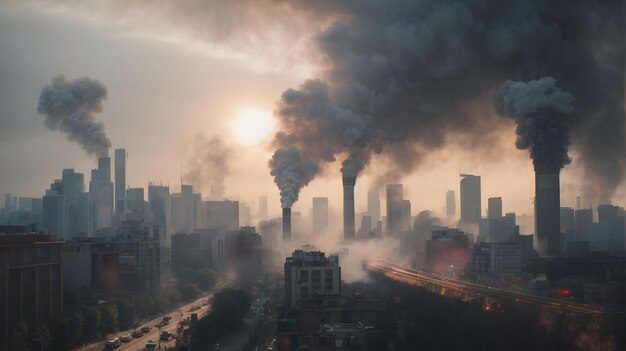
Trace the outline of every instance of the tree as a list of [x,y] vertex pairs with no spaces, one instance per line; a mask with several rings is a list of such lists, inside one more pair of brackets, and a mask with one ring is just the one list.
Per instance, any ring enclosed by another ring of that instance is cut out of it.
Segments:
[[128,300],[124,299],[117,300],[118,320],[119,328],[123,330],[128,329],[134,325],[136,318],[135,309],[133,305]]
[[201,343],[212,343],[224,336],[235,331],[241,327],[244,317],[247,313],[250,307],[250,299],[246,293],[240,289],[224,289],[215,294],[212,305],[212,311],[205,317],[200,320],[194,332],[195,334],[194,339]]
[[100,307],[101,317],[101,332],[104,334],[108,334],[116,331],[118,327],[118,313],[117,306],[113,304],[108,304],[110,305],[105,305]]
[[217,275],[213,270],[207,269],[202,269],[198,271],[198,280],[197,284],[201,290],[206,291],[210,290],[214,286],[217,281]]
[[44,350],[49,350],[51,346],[52,340],[52,336],[51,332],[48,328],[48,327],[42,324],[38,325],[33,332],[32,339],[36,338],[40,339]]
[[70,342],[72,346],[78,346],[82,344],[83,340],[83,318],[81,312],[77,310],[70,318],[70,328],[69,332]]
[[200,293],[200,290],[197,285],[189,283],[184,285],[181,288],[181,296],[184,301],[189,301],[194,299],[198,297]]
[[9,339],[9,350],[22,351],[29,351],[28,344],[28,332],[27,325],[23,322],[19,322],[12,330]]
[[84,331],[83,333],[86,339],[90,340],[94,340],[98,338],[101,327],[102,317],[101,312],[97,309],[93,307],[88,307],[84,313]]

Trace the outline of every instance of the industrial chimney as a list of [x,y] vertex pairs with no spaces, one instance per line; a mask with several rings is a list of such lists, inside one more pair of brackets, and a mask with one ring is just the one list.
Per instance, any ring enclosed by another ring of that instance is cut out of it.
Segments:
[[282,215],[283,231],[283,241],[287,242],[292,240],[291,239],[291,208],[283,208],[282,211],[283,211]]
[[343,207],[344,221],[344,240],[350,240],[355,239],[355,217],[354,194],[354,189],[356,178],[354,177],[349,177],[343,176],[343,197],[344,203]]
[[541,169],[535,169],[535,183],[536,187],[535,198],[535,212],[536,234],[537,244],[539,251],[542,256],[557,256],[560,252],[560,193],[559,170]]

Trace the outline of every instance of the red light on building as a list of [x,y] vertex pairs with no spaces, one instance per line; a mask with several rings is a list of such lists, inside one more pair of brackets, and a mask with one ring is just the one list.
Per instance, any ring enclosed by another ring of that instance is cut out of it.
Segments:
[[569,288],[556,288],[555,291],[557,295],[562,296],[569,296],[571,293],[571,289]]

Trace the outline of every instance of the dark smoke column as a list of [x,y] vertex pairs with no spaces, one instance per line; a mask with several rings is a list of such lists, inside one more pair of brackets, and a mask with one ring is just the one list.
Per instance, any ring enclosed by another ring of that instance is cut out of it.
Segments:
[[541,255],[553,256],[560,254],[560,193],[559,174],[561,169],[572,161],[568,155],[568,147],[570,143],[570,134],[573,123],[573,96],[557,87],[554,79],[550,77],[546,77],[526,83],[522,82],[507,81],[494,91],[494,101],[497,112],[515,120],[517,124],[516,132],[517,136],[516,145],[518,149],[529,149],[535,172],[535,212],[536,236],[538,249]]
[[355,239],[355,215],[354,194],[354,190],[356,178],[348,176],[343,176],[343,211],[344,233],[344,240],[350,240]]

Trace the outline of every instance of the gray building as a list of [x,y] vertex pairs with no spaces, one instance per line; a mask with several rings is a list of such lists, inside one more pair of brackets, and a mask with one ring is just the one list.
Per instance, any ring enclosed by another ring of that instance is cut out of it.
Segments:
[[397,233],[403,230],[404,205],[403,204],[403,188],[402,184],[388,184],[386,187],[386,216],[387,222],[386,229],[389,234]]
[[455,191],[453,190],[448,190],[446,193],[446,216],[449,218],[454,218],[456,215],[456,210]]
[[120,220],[125,211],[126,185],[126,149],[115,149],[114,153],[115,161],[115,210]]
[[475,231],[481,219],[481,181],[480,176],[465,174],[461,174],[460,189],[460,199],[461,209],[460,224],[463,229],[467,231]]
[[328,197],[314,197],[312,200],[312,226],[314,234],[318,234],[328,229]]
[[315,296],[330,295],[341,296],[341,270],[338,256],[332,256],[326,257],[324,253],[319,251],[307,252],[301,250],[297,250],[293,252],[291,257],[287,257],[284,266],[285,292],[286,302],[286,306],[292,307],[297,305],[301,300],[310,299]]

